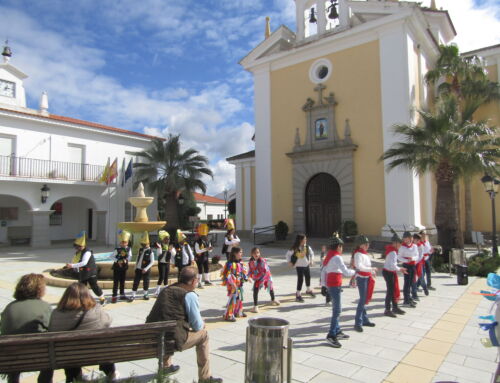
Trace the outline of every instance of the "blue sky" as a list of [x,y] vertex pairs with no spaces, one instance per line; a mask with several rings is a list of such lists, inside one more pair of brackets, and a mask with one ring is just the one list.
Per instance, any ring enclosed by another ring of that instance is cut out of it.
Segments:
[[[161,136],[179,132],[186,147],[194,147],[209,157],[215,176],[214,181],[209,181],[209,194],[215,194],[234,184],[234,169],[224,161],[225,157],[253,149],[253,78],[238,65],[238,61],[263,39],[265,16],[270,16],[272,30],[283,24],[295,30],[295,6],[293,0],[123,0],[119,1],[85,0],[0,0],[0,39],[8,37],[14,54],[12,62],[31,77],[25,83],[30,107],[36,108],[42,90],[49,93],[50,112]],[[449,10],[459,34],[457,41],[463,51],[500,43],[500,0],[437,0],[438,5]]]

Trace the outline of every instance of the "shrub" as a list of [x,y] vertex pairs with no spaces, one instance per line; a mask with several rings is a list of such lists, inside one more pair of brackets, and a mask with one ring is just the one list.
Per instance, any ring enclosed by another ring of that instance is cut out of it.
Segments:
[[221,257],[218,255],[214,255],[211,260],[212,264],[218,264],[220,261]]
[[279,221],[275,228],[276,238],[278,240],[286,240],[287,235],[289,230],[288,225],[284,222],[283,221]]
[[486,251],[483,252],[475,255],[470,258],[468,262],[468,274],[472,276],[476,276],[485,277],[490,273],[496,273],[498,268],[500,267],[500,256],[496,255],[491,255]]

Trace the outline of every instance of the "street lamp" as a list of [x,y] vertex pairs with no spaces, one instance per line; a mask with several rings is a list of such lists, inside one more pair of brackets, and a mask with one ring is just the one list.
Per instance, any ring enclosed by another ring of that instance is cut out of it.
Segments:
[[50,189],[45,183],[41,189],[40,188],[41,192],[41,202],[45,204],[50,194]]
[[485,175],[485,176],[481,178],[481,182],[483,183],[485,190],[489,195],[491,200],[492,212],[492,242],[493,250],[492,248],[493,255],[498,255],[498,252],[496,236],[496,222],[495,201],[495,197],[498,191],[499,183],[500,185],[500,180],[489,175]]
[[225,204],[224,211],[225,211],[224,218],[227,219],[227,204],[228,190],[226,189],[223,190],[224,196],[224,200]]
[[179,205],[183,205],[184,203],[184,198],[181,194],[178,198],[178,203]]

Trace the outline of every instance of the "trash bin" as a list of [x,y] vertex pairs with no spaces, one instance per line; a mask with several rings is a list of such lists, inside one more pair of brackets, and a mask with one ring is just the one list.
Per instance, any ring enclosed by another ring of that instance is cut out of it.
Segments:
[[457,284],[460,285],[468,285],[468,267],[465,265],[456,265]]
[[245,368],[245,383],[291,383],[292,345],[292,339],[288,337],[289,322],[285,320],[276,318],[264,318],[249,319],[249,326],[247,330]]

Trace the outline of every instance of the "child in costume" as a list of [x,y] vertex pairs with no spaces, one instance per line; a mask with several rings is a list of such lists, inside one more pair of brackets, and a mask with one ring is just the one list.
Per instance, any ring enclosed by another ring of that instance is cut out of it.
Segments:
[[176,254],[176,251],[174,247],[170,242],[170,234],[164,230],[160,230],[158,233],[159,243],[158,245],[161,252],[158,258],[158,269],[159,275],[155,295],[158,296],[160,292],[161,285],[168,286],[168,280],[170,269],[170,265],[171,261]]
[[315,297],[310,284],[310,266],[314,266],[314,253],[311,248],[307,244],[307,237],[303,234],[297,234],[294,243],[291,248],[286,254],[286,259],[290,266],[295,267],[297,275],[297,279],[296,302],[304,302],[301,293],[304,280],[305,278],[306,290],[306,294],[310,295],[313,299]]
[[258,313],[258,297],[259,291],[262,287],[266,288],[269,292],[271,299],[271,304],[275,306],[281,305],[279,301],[275,299],[275,297],[271,272],[266,260],[262,257],[260,253],[260,249],[255,247],[251,251],[251,256],[248,267],[249,267],[249,278],[253,279],[254,283],[253,290],[253,295],[254,305],[250,312]]
[[229,255],[233,246],[239,246],[240,242],[240,240],[236,234],[235,233],[235,227],[233,219],[226,219],[225,225],[227,229],[227,232],[224,238],[224,245],[222,251],[226,256],[226,259],[229,260]]
[[92,251],[86,247],[86,231],[81,231],[75,240],[73,246],[76,251],[72,263],[67,263],[65,267],[77,270],[79,282],[83,283],[85,285],[89,285],[94,293],[99,299],[100,302],[103,306],[106,302],[102,289],[97,285],[97,268],[94,256]]
[[433,249],[428,239],[428,234],[423,230],[419,232],[422,239],[421,240],[423,244],[424,253],[424,257],[423,274],[426,279],[427,290],[435,290],[435,288],[431,286],[431,266]]
[[175,265],[178,270],[178,280],[180,279],[180,275],[182,268],[191,265],[194,261],[194,256],[191,248],[186,239],[186,237],[182,231],[178,229],[177,232],[177,252],[175,256]]
[[403,234],[403,241],[402,245],[398,251],[398,261],[402,262],[404,268],[408,271],[404,276],[404,284],[403,289],[404,301],[403,303],[409,307],[416,307],[416,290],[416,286],[414,281],[416,270],[416,262],[419,257],[418,248],[413,242],[412,234],[406,230]]
[[246,315],[243,311],[243,284],[247,279],[247,271],[244,265],[241,261],[243,254],[242,248],[237,247],[233,247],[231,251],[229,260],[225,265],[221,273],[222,279],[222,284],[227,287],[228,300],[226,310],[224,315],[224,319],[232,322],[236,321],[235,317],[246,317]]
[[[397,314],[402,315],[406,313],[398,307],[398,302],[400,298],[400,294],[399,281],[397,272],[400,271],[405,275],[408,271],[403,267],[398,267],[397,263],[398,261],[398,251],[401,246],[402,241],[395,231],[391,239],[392,244],[385,247],[385,260],[384,267],[382,272],[387,288],[385,300],[385,310],[384,315],[395,318]],[[391,308],[391,303],[392,305],[392,311]]]
[[354,329],[359,332],[363,332],[363,326],[371,327],[375,327],[374,323],[369,321],[365,307],[371,300],[374,289],[375,281],[374,276],[376,273],[376,268],[371,267],[371,261],[367,251],[369,247],[369,241],[367,237],[361,234],[356,240],[357,246],[353,253],[356,272],[356,282],[360,296],[357,307],[355,317],[355,324]]
[[418,301],[419,299],[417,293],[417,287],[420,286],[422,287],[426,296],[428,296],[429,292],[426,285],[423,272],[424,272],[424,268],[425,258],[424,259],[425,246],[424,242],[421,240],[421,236],[418,234],[413,234],[413,241],[416,245],[418,249],[419,256],[416,262],[415,283],[414,282],[415,292],[414,299]]
[[140,247],[136,263],[135,273],[132,290],[132,295],[129,299],[129,302],[133,302],[135,298],[138,287],[141,280],[141,278],[143,282],[144,300],[149,300],[149,296],[148,292],[150,279],[151,268],[154,263],[154,253],[150,246],[149,236],[147,231],[144,231],[140,239],[141,249]]
[[335,233],[331,241],[330,249],[327,254],[323,262],[321,273],[321,283],[328,291],[328,295],[333,298],[332,315],[329,331],[327,337],[327,342],[333,347],[338,348],[342,347],[338,339],[349,339],[349,336],[343,333],[339,325],[339,321],[341,310],[342,276],[350,277],[354,275],[355,271],[347,268],[344,263],[342,257],[343,247],[344,241]]
[[207,224],[200,224],[197,229],[197,232],[199,237],[195,244],[195,258],[198,268],[198,288],[203,288],[202,281],[202,275],[204,276],[204,285],[212,285],[209,278],[209,253],[212,252],[213,248],[210,241],[208,239],[208,235],[209,229]]
[[114,261],[112,266],[113,272],[113,286],[111,303],[116,303],[117,299],[118,285],[120,290],[120,300],[126,300],[127,298],[125,294],[125,281],[129,263],[132,257],[132,251],[129,246],[129,242],[131,235],[128,231],[120,230],[118,233],[119,247],[115,248]]

